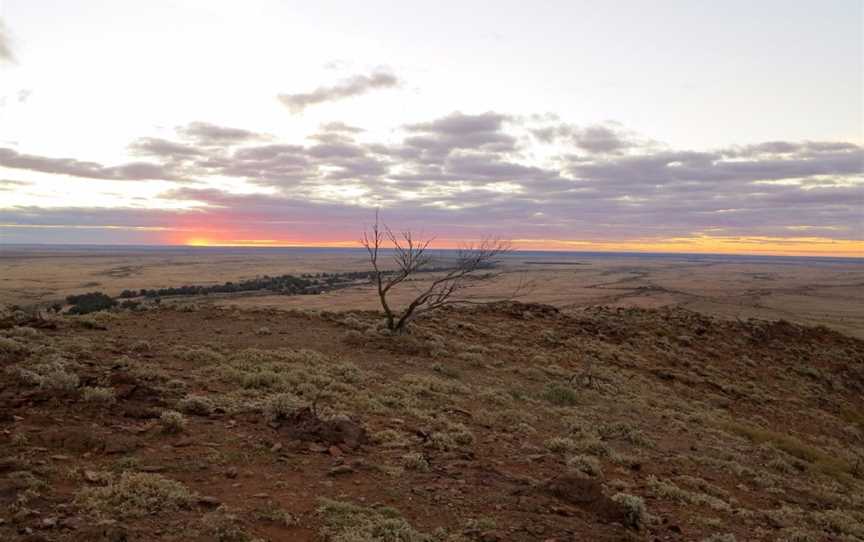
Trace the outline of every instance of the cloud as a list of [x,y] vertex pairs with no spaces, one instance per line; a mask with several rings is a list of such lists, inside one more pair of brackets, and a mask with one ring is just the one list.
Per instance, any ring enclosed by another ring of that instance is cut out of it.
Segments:
[[373,90],[395,87],[400,83],[395,75],[385,72],[378,71],[367,75],[363,74],[353,76],[333,86],[322,86],[309,93],[289,94],[279,94],[278,99],[293,113],[300,113],[310,106],[365,94]]
[[[848,142],[775,141],[701,151],[661,148],[613,123],[579,127],[546,117],[527,121],[493,111],[479,114],[456,113],[402,127],[401,137],[383,143],[357,140],[358,130],[333,122],[301,141],[278,141],[250,131],[197,123],[178,129],[177,139],[141,138],[130,143],[130,150],[155,160],[111,167],[67,158],[45,158],[0,148],[0,166],[99,178],[161,178],[196,179],[201,184],[168,191],[149,203],[166,209],[195,202],[194,211],[129,210],[129,220],[136,224],[192,222],[258,235],[247,239],[278,238],[286,231],[321,231],[322,221],[345,240],[368,218],[372,208],[380,205],[394,224],[417,225],[450,238],[474,238],[479,232],[519,238],[604,240],[653,239],[694,236],[709,230],[727,235],[791,237],[809,230],[831,240],[864,238],[864,183],[861,178],[864,148]],[[538,121],[553,129],[548,138],[560,153],[538,158]],[[225,179],[240,179],[268,193],[238,194],[225,191]],[[68,209],[59,214],[44,214],[64,223],[74,223],[76,212],[85,214],[91,211]],[[124,210],[94,215],[103,223],[123,223]],[[42,210],[27,218],[7,209],[7,219],[38,221]],[[98,219],[82,216],[82,223]]]
[[505,124],[511,117],[490,111],[482,114],[473,115],[456,112],[444,117],[425,123],[408,124],[404,127],[407,131],[416,135],[409,136],[404,141],[405,148],[401,154],[405,156],[414,156],[420,159],[435,160],[448,155],[455,150],[472,150],[488,152],[505,153],[516,149],[516,138],[504,130]]
[[140,138],[132,142],[129,146],[129,150],[135,154],[160,157],[175,160],[186,160],[196,156],[201,156],[205,152],[194,146],[158,138],[151,138]]
[[326,132],[345,133],[350,133],[354,134],[363,132],[364,130],[361,128],[348,125],[343,122],[337,121],[322,124],[321,127],[322,131]]
[[112,180],[176,180],[175,174],[167,169],[164,165],[147,162],[135,162],[109,167],[93,162],[80,161],[72,158],[56,158],[25,154],[21,154],[10,148],[0,148],[0,166],[8,168],[28,170],[46,173],[59,174],[85,178]]
[[231,145],[264,138],[263,135],[247,130],[220,126],[204,122],[192,122],[186,126],[178,128],[178,133],[200,145],[210,146]]
[[16,58],[12,46],[12,41],[7,29],[2,19],[0,19],[0,62],[16,63]]
[[847,142],[816,142],[812,141],[798,142],[774,141],[748,145],[732,147],[721,151],[724,155],[732,157],[752,157],[774,155],[790,155],[794,154],[810,156],[827,153],[839,153],[857,150],[857,146]]
[[532,129],[531,132],[537,140],[543,143],[564,143],[591,154],[609,154],[616,155],[632,149],[649,146],[655,142],[641,138],[635,134],[623,129],[620,124],[612,122],[581,127],[565,123],[559,123],[547,125]]

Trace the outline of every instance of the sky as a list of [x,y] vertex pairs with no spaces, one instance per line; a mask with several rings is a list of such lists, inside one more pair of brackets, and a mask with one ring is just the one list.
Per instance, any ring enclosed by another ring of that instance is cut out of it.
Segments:
[[550,1],[528,6],[524,1],[340,2],[189,0],[0,0],[0,244],[45,243],[293,246],[354,246],[377,209],[387,224],[436,237],[436,247],[450,247],[489,235],[513,240],[516,248],[864,256],[864,4],[859,0],[776,0]]

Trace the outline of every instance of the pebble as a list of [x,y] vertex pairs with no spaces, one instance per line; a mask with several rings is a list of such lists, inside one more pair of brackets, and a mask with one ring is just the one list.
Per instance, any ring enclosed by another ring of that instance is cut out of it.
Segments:
[[332,468],[328,471],[328,476],[336,476],[350,474],[356,472],[352,467],[345,465],[340,465]]
[[220,500],[214,497],[208,496],[199,497],[198,502],[203,505],[211,507],[217,507],[221,504]]

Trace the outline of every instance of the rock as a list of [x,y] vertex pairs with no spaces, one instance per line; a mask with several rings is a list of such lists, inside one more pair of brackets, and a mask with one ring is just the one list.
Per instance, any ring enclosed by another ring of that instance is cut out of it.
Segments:
[[537,524],[532,524],[527,527],[528,532],[535,535],[542,535],[545,531],[545,527],[541,525]]
[[136,448],[137,444],[134,440],[127,438],[120,438],[116,437],[109,440],[105,445],[105,453],[110,454],[123,454],[131,452]]
[[328,450],[329,454],[334,457],[340,457],[343,455],[343,451],[337,446],[330,446]]
[[338,476],[350,474],[354,473],[355,471],[353,468],[347,465],[339,465],[332,468],[328,471],[328,476]]
[[77,535],[75,540],[82,540],[104,542],[128,542],[128,534],[125,527],[112,520],[106,520],[94,525],[88,525],[81,530],[78,537]]
[[76,530],[80,528],[84,524],[84,520],[76,516],[67,517],[60,520],[59,525],[62,528],[72,530]]
[[184,437],[171,445],[175,448],[180,448],[192,446],[194,443],[193,439],[189,437]]
[[283,447],[282,443],[277,442],[271,447],[270,451],[274,453],[277,453],[283,449]]
[[225,476],[230,479],[234,479],[238,477],[238,472],[236,468],[232,467],[228,469],[227,469],[225,473]]
[[279,431],[284,433],[290,438],[308,442],[319,443],[323,442],[327,444],[322,451],[327,452],[330,446],[336,445],[342,448],[355,449],[369,441],[367,432],[361,425],[354,421],[347,419],[322,420],[310,407],[302,407],[280,418],[280,426]]
[[4,458],[0,458],[0,473],[2,473],[21,470],[25,470],[25,464],[17,459],[9,457]]
[[216,508],[221,505],[221,501],[215,497],[207,496],[202,496],[198,498],[198,503],[205,507]]
[[604,521],[611,523],[616,522],[626,525],[627,512],[624,505],[611,499],[603,494],[601,481],[591,478],[584,478],[574,473],[566,473],[549,480],[542,484],[541,489],[545,492],[559,499],[587,510]]

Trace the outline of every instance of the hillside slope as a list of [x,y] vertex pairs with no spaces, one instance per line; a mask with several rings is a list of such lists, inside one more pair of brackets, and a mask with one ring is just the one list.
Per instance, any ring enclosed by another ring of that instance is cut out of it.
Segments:
[[411,336],[393,337],[380,332],[375,313],[319,313],[184,307],[30,321],[21,313],[0,318],[0,540],[13,540],[387,541],[622,540],[864,540],[864,342],[821,328],[807,328],[783,322],[726,322],[682,310],[594,309],[564,314],[549,306],[511,303],[443,312],[418,323]]

